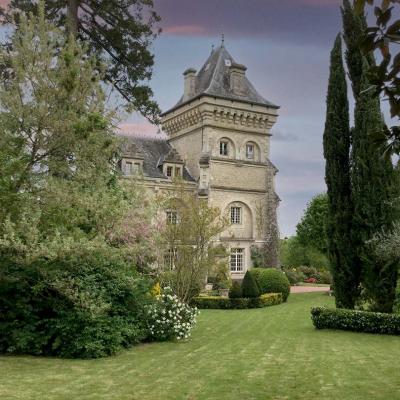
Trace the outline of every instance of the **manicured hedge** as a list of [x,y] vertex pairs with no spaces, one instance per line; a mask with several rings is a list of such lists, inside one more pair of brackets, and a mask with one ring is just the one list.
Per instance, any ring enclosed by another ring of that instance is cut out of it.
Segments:
[[273,268],[254,268],[249,271],[254,276],[262,294],[271,293],[282,293],[282,298],[285,303],[290,293],[290,283],[288,279],[285,274],[281,271],[277,269]]
[[338,329],[359,332],[385,334],[400,335],[400,314],[389,314],[373,312],[361,311],[342,309],[330,309],[323,307],[316,307],[311,309],[311,316],[314,326],[318,329]]
[[268,294],[264,294],[257,298],[229,298],[213,296],[203,297],[197,297],[192,300],[192,305],[200,309],[237,309],[260,308],[280,304],[282,303],[282,295],[279,293],[272,293]]

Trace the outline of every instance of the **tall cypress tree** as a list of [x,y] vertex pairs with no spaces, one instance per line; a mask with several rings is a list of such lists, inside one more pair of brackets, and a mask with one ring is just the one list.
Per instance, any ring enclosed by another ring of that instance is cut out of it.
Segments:
[[354,254],[351,237],[352,211],[350,172],[350,140],[349,109],[346,78],[343,62],[341,38],[338,34],[331,53],[330,72],[327,99],[327,109],[324,136],[324,155],[326,162],[325,180],[327,185],[328,205],[327,228],[327,236],[328,254],[334,283],[336,306],[340,308],[353,308],[359,295],[360,273],[360,266]]
[[397,264],[385,263],[377,258],[368,242],[377,233],[390,229],[396,217],[393,206],[393,199],[398,196],[399,188],[394,186],[394,174],[393,167],[390,161],[382,157],[382,150],[373,145],[373,135],[384,128],[384,122],[381,111],[379,98],[374,95],[367,78],[367,73],[369,69],[375,62],[373,54],[364,55],[360,48],[360,43],[363,37],[366,26],[365,16],[356,14],[349,0],[344,0],[342,10],[344,37],[347,46],[346,59],[356,104],[355,109],[355,126],[351,133],[352,148],[351,159],[351,174],[353,211],[351,240],[354,246],[356,259],[354,264],[357,270],[361,264],[361,278],[366,296],[376,311],[391,312],[394,299],[397,274]]
[[381,156],[381,151],[374,146],[371,138],[374,133],[383,129],[384,123],[380,109],[379,99],[368,89],[370,85],[366,77],[369,65],[364,60],[362,77],[360,81],[360,93],[356,102],[355,115],[355,126],[352,137],[352,197],[354,205],[353,224],[353,239],[356,244],[357,254],[363,266],[362,277],[363,284],[366,290],[366,296],[371,303],[374,310],[382,312],[392,312],[397,278],[397,262],[384,262],[376,257],[368,242],[377,233],[390,230],[396,215],[393,204],[395,194],[393,185],[394,179],[394,171],[391,161]]
[[363,58],[369,66],[374,65],[375,61],[372,53],[364,57],[361,49],[360,48],[360,40],[363,38],[365,30],[367,26],[366,20],[364,15],[360,15],[354,12],[353,6],[351,5],[349,0],[343,0],[343,5],[341,9],[343,24],[343,36],[346,46],[346,52],[345,56],[349,74],[352,83],[353,95],[356,100],[360,92],[361,79],[363,67]]

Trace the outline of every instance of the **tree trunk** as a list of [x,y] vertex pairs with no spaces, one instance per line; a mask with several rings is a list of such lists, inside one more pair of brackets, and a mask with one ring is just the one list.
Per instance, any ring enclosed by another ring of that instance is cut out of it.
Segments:
[[78,12],[80,0],[68,0],[67,3],[67,22],[68,32],[73,34],[73,36],[77,36],[78,26]]

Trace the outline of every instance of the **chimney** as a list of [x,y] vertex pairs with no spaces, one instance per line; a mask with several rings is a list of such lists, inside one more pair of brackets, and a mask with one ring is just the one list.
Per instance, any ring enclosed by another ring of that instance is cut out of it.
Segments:
[[230,88],[234,94],[241,95],[245,94],[245,71],[248,69],[244,65],[235,63],[232,63],[231,67],[229,68],[229,72]]
[[183,100],[185,101],[189,99],[195,95],[196,72],[197,71],[193,68],[189,68],[183,73],[184,77],[184,93]]

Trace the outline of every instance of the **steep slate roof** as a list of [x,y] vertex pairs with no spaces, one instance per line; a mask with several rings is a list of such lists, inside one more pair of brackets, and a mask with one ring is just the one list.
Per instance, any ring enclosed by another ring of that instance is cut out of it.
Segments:
[[230,87],[229,78],[229,69],[232,64],[237,64],[222,44],[218,49],[214,50],[196,76],[195,93],[193,97],[184,101],[183,96],[173,108],[163,114],[163,115],[190,101],[203,95],[207,95],[232,100],[236,100],[263,105],[273,108],[279,108],[279,107],[261,96],[256,90],[249,80],[245,76],[245,85],[243,95],[233,93]]
[[[176,150],[172,148],[166,139],[151,138],[128,136],[122,136],[126,139],[121,149],[125,147],[136,148],[137,152],[136,153],[132,152],[128,155],[125,155],[124,151],[122,151],[123,155],[132,157],[133,158],[143,159],[143,172],[146,177],[154,178],[169,179],[162,173],[162,165],[164,161],[174,163],[183,164],[183,160]],[[187,181],[195,182],[195,179],[190,174],[185,165],[183,168],[183,179]]]

